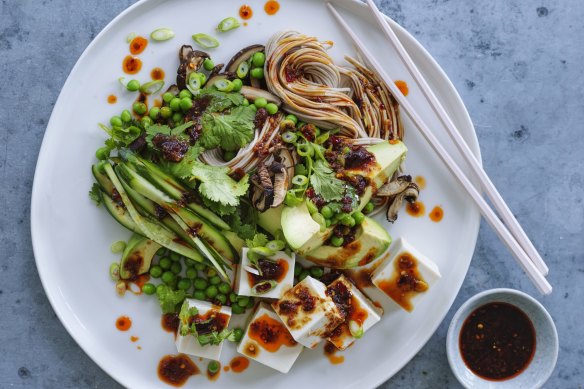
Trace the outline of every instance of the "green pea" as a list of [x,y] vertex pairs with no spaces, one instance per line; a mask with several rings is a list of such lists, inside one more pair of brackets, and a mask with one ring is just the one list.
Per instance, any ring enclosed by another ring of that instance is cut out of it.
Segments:
[[344,238],[336,236],[333,236],[330,241],[333,246],[338,247],[342,246],[343,242],[344,242]]
[[233,304],[231,307],[232,309],[232,313],[235,314],[243,314],[245,311],[245,307],[243,307],[237,304]]
[[210,278],[209,281],[211,285],[219,285],[221,282],[221,278],[218,276],[214,276]]
[[109,147],[104,146],[96,150],[96,158],[99,160],[106,160],[108,159],[110,155],[110,151],[111,151]]
[[303,280],[310,275],[309,271],[308,270],[304,270],[299,274],[298,279],[300,281],[302,281]]
[[268,103],[265,107],[265,108],[270,115],[273,115],[277,113],[279,109],[277,105],[273,103]]
[[127,123],[131,122],[132,118],[131,112],[128,110],[123,110],[120,116],[122,122]]
[[253,307],[255,303],[253,299],[254,298],[250,298],[246,306],[247,308],[251,308]]
[[168,257],[164,257],[159,260],[159,265],[162,269],[167,270],[168,270],[171,268],[172,262],[170,258]]
[[152,120],[156,120],[158,117],[160,113],[160,108],[158,107],[152,107],[149,112],[149,116]]
[[126,86],[127,90],[130,91],[134,92],[139,90],[140,86],[140,82],[138,80],[134,79],[133,79],[129,81]]
[[215,285],[211,285],[207,287],[205,291],[206,296],[210,298],[214,298],[218,293],[218,290],[216,286]]
[[351,216],[347,214],[345,214],[341,219],[340,223],[346,226],[353,227],[356,223],[355,219]]
[[237,78],[237,79],[232,80],[233,90],[234,91],[236,92],[241,90],[241,89],[243,85],[243,81],[242,83],[241,79]]
[[160,116],[161,114],[162,118],[167,119],[171,117],[172,115],[172,111],[169,107],[165,106],[160,108]]
[[207,288],[208,284],[207,280],[206,280],[202,278],[196,278],[194,281],[194,287],[196,290],[200,290],[203,291]]
[[198,271],[204,271],[206,267],[203,263],[198,262],[196,263],[195,264],[195,269]]
[[220,367],[220,364],[216,361],[210,361],[208,365],[208,369],[209,373],[214,374],[215,374],[219,371]]
[[237,305],[241,306],[242,307],[246,307],[249,302],[249,297],[247,296],[239,296],[237,301]]
[[243,103],[241,104],[244,106],[249,106],[249,104],[250,104],[248,99],[244,99]]
[[252,111],[257,112],[257,108],[258,109],[256,105],[252,104],[253,105],[249,105],[249,107]]
[[167,92],[163,94],[163,101],[167,103],[170,103],[171,100],[175,98],[175,95],[169,92]]
[[237,302],[237,298],[238,298],[237,294],[236,294],[233,292],[232,291],[229,295],[229,299],[231,303],[233,303]]
[[197,270],[195,268],[191,267],[189,267],[186,272],[186,277],[192,280],[196,279],[198,274]]
[[227,301],[227,296],[223,294],[218,294],[215,296],[215,300],[219,302],[221,305],[225,305]]
[[181,272],[182,268],[181,264],[178,262],[176,262],[172,264],[170,269],[173,273],[178,275]]
[[191,98],[189,97],[184,97],[180,99],[180,107],[183,111],[187,111],[193,106],[193,102]]
[[322,277],[324,274],[324,270],[322,267],[314,266],[315,267],[311,267],[309,271],[311,276],[318,279]]
[[295,115],[291,114],[288,115],[284,118],[287,120],[288,120],[292,121],[294,124],[295,126],[298,122],[298,118]]
[[211,268],[208,268],[207,271],[207,276],[210,278],[216,276],[217,274],[216,270]]
[[176,281],[176,275],[170,271],[165,271],[162,275],[162,277],[161,278],[164,283],[168,285]]
[[175,252],[170,252],[169,257],[171,260],[171,261],[175,262],[180,261],[181,257],[181,255]]
[[367,214],[371,213],[374,209],[374,204],[371,202],[369,202],[363,209],[363,213],[366,214]]
[[145,114],[147,111],[147,105],[141,102],[137,102],[133,104],[133,111],[138,114],[141,115]]
[[205,70],[209,71],[213,70],[214,66],[215,66],[214,62],[210,58],[206,58],[203,63],[203,66]]
[[156,291],[158,294],[160,290],[161,292],[165,286],[164,284],[160,284],[156,286]]
[[224,151],[223,156],[223,157],[225,161],[229,161],[233,159],[236,156],[237,152],[235,151]]
[[148,116],[143,116],[140,121],[143,127],[147,128],[153,124],[153,120]]
[[261,67],[264,65],[265,61],[265,54],[262,52],[255,52],[252,58],[252,65],[255,67]]
[[166,252],[167,251],[165,247],[161,247],[156,253],[157,256],[163,256]]
[[325,219],[325,225],[327,228],[331,226],[332,222],[331,219]]
[[114,116],[110,118],[110,123],[113,125],[111,126],[116,126],[121,127],[123,124],[122,119],[118,116]]
[[179,94],[179,98],[182,100],[184,98],[192,98],[192,93],[187,89],[182,89]]
[[299,276],[303,269],[303,267],[297,263],[295,263],[294,272],[294,276],[297,277]]
[[235,343],[236,342],[240,342],[242,339],[244,335],[244,333],[243,329],[238,327],[233,330],[233,335]]
[[177,112],[173,114],[172,119],[175,124],[178,124],[182,122],[184,118],[183,114],[179,112]]
[[172,111],[177,112],[180,110],[180,105],[181,99],[175,97],[170,101],[169,106],[170,107]]
[[226,282],[222,282],[218,287],[219,292],[226,295],[230,293],[231,292],[231,288],[230,284]]
[[147,295],[153,295],[155,292],[156,294],[156,287],[154,284],[150,283],[146,283],[146,284],[142,286],[142,292],[146,294]]
[[321,208],[320,212],[326,219],[330,219],[333,215],[333,212],[331,208],[327,205],[326,205]]
[[182,278],[178,283],[178,289],[183,290],[189,290],[192,284],[191,280],[186,278]]
[[157,265],[155,265],[151,267],[149,272],[152,278],[158,278],[162,275],[163,271],[161,267]]
[[193,294],[193,297],[198,300],[205,300],[206,298],[205,292],[200,290],[196,290]]
[[261,108],[266,107],[266,106],[268,103],[266,99],[264,98],[258,98],[254,100],[254,104],[257,108]]
[[363,213],[358,211],[352,214],[353,219],[355,220],[355,224],[358,225],[359,225],[363,222],[365,217]]
[[251,77],[258,79],[260,79],[264,78],[264,72],[263,68],[253,68],[255,69],[251,69],[250,73]]

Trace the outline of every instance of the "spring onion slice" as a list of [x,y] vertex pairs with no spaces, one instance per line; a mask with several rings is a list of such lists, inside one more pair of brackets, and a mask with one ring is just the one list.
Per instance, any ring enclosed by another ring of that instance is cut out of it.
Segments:
[[214,84],[215,87],[220,91],[224,92],[228,92],[232,91],[234,87],[233,83],[229,80],[225,79],[218,79]]
[[194,94],[198,94],[202,86],[201,78],[199,73],[193,72],[188,75],[190,76],[189,77],[186,86],[189,91]]
[[289,131],[287,131],[281,135],[282,140],[287,143],[295,143],[298,138],[297,134],[293,132]]
[[217,30],[221,32],[226,32],[240,27],[240,23],[239,22],[236,18],[232,17],[227,17],[220,22],[217,27]]
[[199,45],[202,47],[207,49],[214,48],[218,47],[220,43],[217,39],[207,34],[201,33],[196,34],[192,35],[192,39]]
[[285,248],[285,244],[284,241],[280,240],[271,240],[273,241],[269,241],[266,245],[267,248],[275,252],[278,251],[282,250]]
[[151,39],[155,41],[164,41],[172,39],[175,35],[174,31],[168,28],[161,28],[154,30],[150,35]]
[[304,175],[297,175],[293,177],[292,182],[294,185],[303,186],[307,184],[308,182],[308,178]]
[[253,247],[255,248],[251,248],[249,251],[261,256],[262,257],[267,257],[275,255],[275,251],[272,250],[266,247]]
[[252,291],[255,294],[264,294],[270,291],[276,287],[277,286],[277,282],[273,280],[268,280],[260,282],[253,286]]
[[124,241],[116,241],[118,242],[114,242],[110,247],[111,252],[114,253],[119,253],[123,252],[126,247],[126,242]]
[[249,71],[249,66],[248,62],[244,61],[241,63],[240,63],[236,71],[237,76],[242,79],[246,77]]
[[162,89],[164,85],[164,81],[162,80],[154,80],[156,81],[151,81],[141,85],[140,88],[140,92],[141,92],[148,95],[157,93],[158,92]]
[[131,43],[131,41],[138,35],[134,32],[131,32],[131,33],[127,35],[126,39],[127,43]]
[[358,339],[362,337],[364,333],[363,327],[357,322],[354,320],[350,320],[349,323],[349,329],[351,334],[354,338]]

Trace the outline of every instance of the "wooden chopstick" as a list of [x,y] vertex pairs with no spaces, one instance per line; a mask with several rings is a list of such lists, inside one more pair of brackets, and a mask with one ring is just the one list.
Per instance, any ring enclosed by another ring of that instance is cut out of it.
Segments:
[[480,183],[487,196],[491,201],[498,214],[517,241],[525,251],[543,275],[548,275],[549,269],[500,194],[472,152],[442,105],[433,92],[394,32],[372,0],[366,0],[372,14],[386,36],[391,42],[419,87],[460,153]]
[[375,70],[388,87],[396,99],[418,128],[422,135],[453,174],[474,201],[483,216],[514,256],[519,264],[523,269],[539,291],[544,295],[552,292],[552,287],[513,236],[497,216],[463,172],[415,110],[410,103],[403,95],[382,67],[331,4],[326,4],[340,25],[350,37],[354,44],[368,64]]

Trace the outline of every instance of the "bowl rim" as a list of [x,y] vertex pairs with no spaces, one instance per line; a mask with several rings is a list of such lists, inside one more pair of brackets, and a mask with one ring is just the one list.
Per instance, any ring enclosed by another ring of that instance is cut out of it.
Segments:
[[[462,315],[468,313],[484,303],[477,303],[483,298],[491,295],[500,294],[511,295],[527,301],[540,311],[551,326],[553,335],[551,339],[553,343],[553,355],[549,356],[552,358],[552,367],[542,379],[541,386],[547,381],[554,371],[557,362],[559,351],[559,342],[557,329],[554,321],[552,317],[543,305],[533,297],[526,293],[515,289],[507,288],[494,288],[477,293],[465,301],[457,310],[452,318],[448,328],[446,340],[446,352],[449,365],[453,374],[463,387],[468,388],[467,384],[462,380],[458,370],[454,366],[454,360],[459,360],[464,362],[459,352],[453,352],[453,350],[458,350],[458,333],[454,333],[456,325],[467,318]],[[496,385],[498,381],[489,381],[492,385]],[[524,313],[533,321],[528,312]],[[472,372],[476,377],[481,378],[481,377]]]

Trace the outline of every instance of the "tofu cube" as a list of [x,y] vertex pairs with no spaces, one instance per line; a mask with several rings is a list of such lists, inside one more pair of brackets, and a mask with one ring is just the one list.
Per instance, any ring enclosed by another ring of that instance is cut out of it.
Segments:
[[327,293],[338,307],[345,317],[345,321],[334,330],[328,340],[341,350],[348,348],[356,339],[361,337],[367,330],[380,321],[383,314],[383,309],[377,307],[347,278],[342,275],[327,286]]
[[237,349],[237,351],[247,357],[283,373],[287,373],[295,362],[304,347],[300,343],[296,342],[284,324],[278,316],[267,303],[261,302],[257,308],[246,329],[244,336]]
[[[249,260],[248,256],[249,248],[243,248],[240,265],[238,267],[235,284],[235,290],[238,295],[278,299],[288,290],[293,287],[295,255],[289,256],[284,251],[278,251],[274,256],[266,257],[269,261],[264,262],[260,259],[260,266],[263,271],[262,276],[251,273],[245,268],[253,267]],[[263,293],[259,292],[261,288],[254,289],[254,285],[267,280],[272,280],[277,283],[268,291]]]
[[[203,333],[208,330],[211,325],[219,333],[228,326],[231,315],[231,308],[224,306],[220,307],[207,302],[193,299],[186,299],[184,304],[188,304],[189,308],[196,308],[199,313],[190,319],[195,322],[212,320],[206,324],[202,324],[200,329],[196,326],[199,333]],[[218,345],[214,345],[208,344],[201,346],[197,338],[191,334],[184,336],[181,335],[182,322],[179,327],[175,342],[178,352],[182,353],[214,360],[218,360],[220,356],[224,342]]]
[[371,277],[372,283],[396,304],[402,308],[409,312],[413,311],[415,304],[421,296],[425,295],[427,290],[433,286],[441,277],[438,266],[408,243],[403,238],[399,238],[392,246],[386,259],[375,271]]
[[299,343],[309,348],[315,348],[322,339],[328,337],[336,327],[342,323],[344,318],[339,309],[332,300],[326,293],[326,286],[321,282],[309,276],[288,291],[277,301],[272,303],[272,306],[295,340]]

